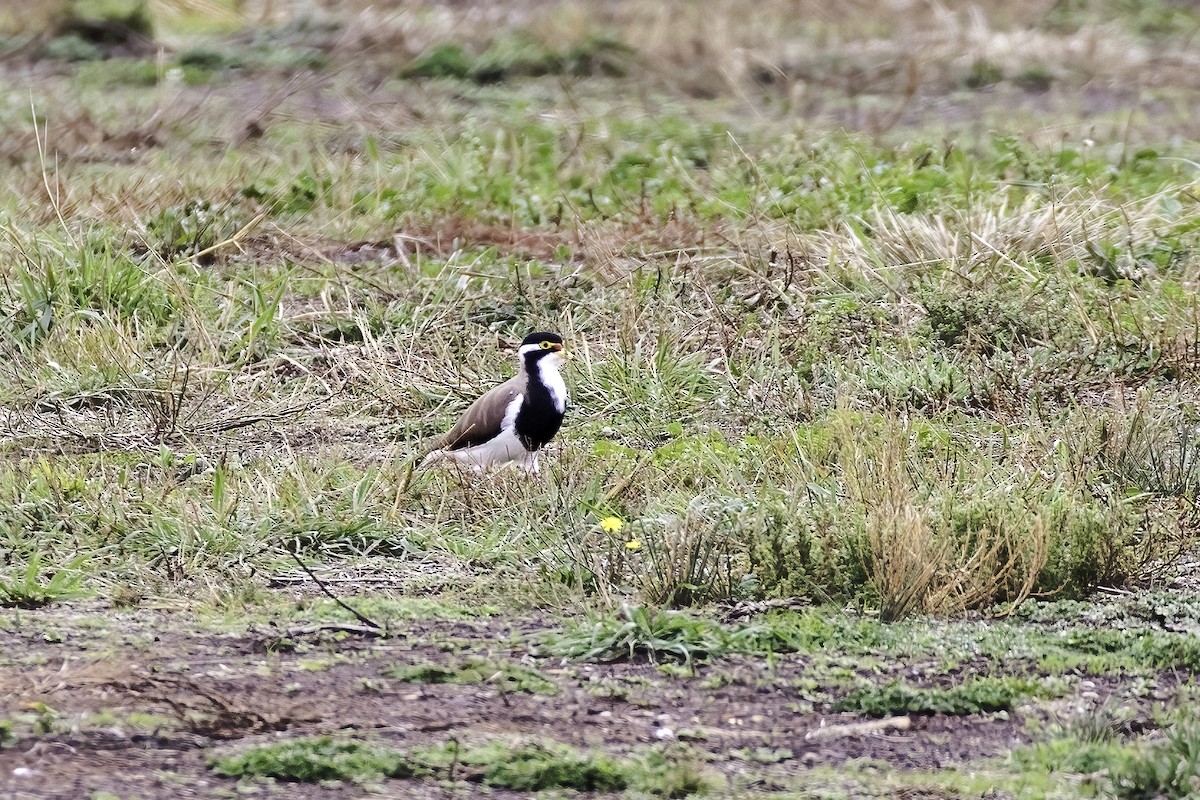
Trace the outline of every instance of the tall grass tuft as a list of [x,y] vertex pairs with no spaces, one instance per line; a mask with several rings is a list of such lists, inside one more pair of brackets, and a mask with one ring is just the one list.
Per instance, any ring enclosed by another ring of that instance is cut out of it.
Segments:
[[884,421],[873,435],[847,431],[841,456],[847,499],[863,513],[863,556],[872,591],[877,596],[882,620],[893,621],[917,613],[947,614],[1004,601],[1019,603],[1031,594],[1047,561],[1051,538],[1045,520],[1036,512],[1009,504],[1007,515],[971,514],[971,506],[987,496],[986,477],[959,473],[945,455],[921,456],[918,430],[899,421]]
[[637,568],[635,579],[641,597],[648,603],[676,607],[730,599],[736,595],[745,573],[744,547],[740,533],[742,517],[753,508],[752,504],[741,498],[696,496],[679,511],[640,521],[639,532],[644,542],[644,558]]
[[137,262],[114,241],[96,232],[80,245],[74,245],[46,238],[16,243],[20,260],[9,282],[3,308],[4,325],[12,339],[27,346],[36,346],[47,338],[64,322],[96,324],[112,318],[154,331],[174,319],[183,301],[169,281]]

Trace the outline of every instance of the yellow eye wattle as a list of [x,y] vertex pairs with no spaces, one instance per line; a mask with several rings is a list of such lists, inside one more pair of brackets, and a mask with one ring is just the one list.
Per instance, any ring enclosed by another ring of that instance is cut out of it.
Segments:
[[549,349],[554,345],[549,341],[541,341],[540,344],[541,349]]

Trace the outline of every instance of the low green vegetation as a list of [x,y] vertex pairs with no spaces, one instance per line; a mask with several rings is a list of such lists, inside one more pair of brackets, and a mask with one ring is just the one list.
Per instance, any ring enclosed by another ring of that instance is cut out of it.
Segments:
[[[226,569],[279,570],[290,552],[330,557],[449,558],[468,574],[488,572],[542,600],[682,606],[798,595],[877,608],[885,620],[1018,603],[1029,596],[1085,598],[1095,587],[1126,584],[1187,546],[1193,535],[1194,472],[1187,280],[1195,243],[1185,163],[1157,151],[1048,153],[1006,136],[944,152],[832,135],[811,143],[750,133],[734,148],[709,122],[680,116],[637,119],[575,141],[575,129],[514,109],[504,112],[494,141],[469,117],[434,165],[415,146],[382,150],[371,140],[377,171],[325,160],[291,176],[269,169],[140,207],[127,227],[89,220],[12,228],[3,305],[11,379],[2,398],[16,423],[8,448],[43,452],[0,467],[12,551],[58,571],[57,553],[94,553],[88,588],[104,596],[118,583],[160,592]],[[477,348],[494,331],[509,339],[530,326],[562,328],[583,356],[569,372],[576,404],[543,491],[508,477],[485,489],[407,468],[418,447],[473,393],[508,373],[506,357]],[[374,254],[347,270],[294,252],[250,263],[232,255],[260,228],[332,232],[333,219],[363,234],[451,219],[466,238],[485,239],[501,224],[541,237],[535,253],[479,242],[443,252],[404,253],[399,271]],[[702,230],[718,222],[754,232],[755,245],[703,247],[693,268],[649,261],[613,274],[585,254],[630,230],[671,224]],[[1053,216],[1058,225],[964,254],[946,248],[945,225],[966,206],[988,242]],[[317,414],[325,422],[313,457],[265,459],[255,444],[280,431],[304,431]],[[338,446],[357,429],[378,456],[363,460]],[[588,234],[584,243],[563,238],[561,205]],[[1133,392],[1122,406],[1098,400],[1115,383]],[[1127,209],[1140,201],[1152,217],[1139,224]],[[618,534],[597,525],[609,515],[624,525]],[[18,197],[5,214],[26,217]],[[342,348],[333,368],[324,351]],[[333,304],[333,285],[350,300]]]
[[412,777],[417,774],[413,765],[398,752],[385,746],[350,740],[335,740],[328,736],[309,739],[299,739],[251,749],[234,755],[217,757],[212,760],[212,767],[218,774],[229,777],[255,776],[307,782],[342,780],[360,783],[387,777],[392,778]]
[[57,602],[86,596],[87,592],[81,588],[86,574],[80,569],[89,556],[82,556],[49,575],[43,575],[40,554],[33,553],[22,571],[19,567],[13,569],[9,578],[0,578],[0,607],[35,608]]
[[12,720],[4,719],[0,721],[0,748],[9,745],[15,742],[16,738],[14,731],[15,726]]
[[630,47],[619,41],[598,36],[591,36],[564,49],[556,49],[526,32],[518,31],[496,39],[478,54],[471,54],[463,46],[453,42],[436,44],[418,56],[401,71],[404,76],[419,78],[457,78],[485,84],[515,79],[554,75],[585,77],[593,75],[619,75],[625,72],[631,55]]
[[1161,741],[1147,744],[1136,750],[1122,762],[1117,762],[1113,780],[1118,796],[1125,798],[1142,798],[1151,797],[1184,798],[1194,796],[1200,787],[1200,731],[1194,719],[1169,728]]
[[719,784],[680,749],[655,750],[630,759],[618,759],[551,741],[510,742],[498,740],[472,746],[452,742],[402,751],[384,745],[325,737],[290,740],[213,758],[210,765],[219,774],[232,777],[264,777],[309,782],[336,780],[362,783],[388,778],[466,782],[524,793],[566,789],[584,792],[617,792],[627,789],[657,797],[678,798],[701,795]]
[[1063,692],[1052,690],[1040,681],[1007,677],[1003,678],[980,677],[966,680],[959,684],[945,688],[914,687],[896,679],[882,685],[870,685],[853,691],[833,705],[834,710],[853,712],[873,717],[909,714],[937,714],[962,715],[1011,710],[1024,701],[1036,697],[1052,696]]
[[[562,688],[557,668],[638,674],[580,685],[585,696],[635,704],[641,691],[769,684],[796,714],[992,716],[997,726],[1031,708],[1031,745],[999,769],[1067,773],[1085,789],[1131,797],[1184,796],[1195,786],[1194,726],[1173,716],[1200,666],[1200,612],[1188,573],[1200,531],[1200,302],[1200,129],[1194,114],[1196,8],[1170,0],[915,4],[900,16],[887,4],[733,3],[331,3],[135,0],[13,0],[0,9],[0,74],[22,90],[0,95],[0,631],[17,642],[67,640],[77,628],[54,621],[77,604],[118,613],[201,608],[201,622],[283,659],[301,653],[289,695],[405,638],[413,654],[371,663],[344,685],[430,696],[463,691],[531,703]],[[684,749],[587,751],[551,741],[406,747],[325,736],[217,757],[219,774],[308,781],[461,780],[511,791],[623,792],[676,798],[721,784]],[[512,345],[531,329],[559,330],[568,344],[571,409],[537,476],[415,469],[424,446],[481,392],[513,374]],[[0,721],[0,741],[59,735],[71,721],[47,710]],[[1138,706],[1137,726],[1100,733],[1072,719],[1101,701]],[[813,765],[769,741],[743,762],[789,770]],[[269,727],[276,720],[208,706],[175,715]],[[938,772],[929,785],[980,794],[991,788]],[[787,659],[805,669],[777,687],[772,670]],[[513,651],[475,648],[484,635]]]
[[713,621],[678,612],[650,610],[644,607],[625,607],[621,617],[597,619],[548,636],[544,644],[546,654],[598,661],[644,659],[652,661],[669,660],[686,663],[709,660],[727,654],[756,649],[760,640],[758,627],[729,629]]
[[557,693],[557,687],[534,669],[515,664],[468,657],[460,662],[440,663],[421,663],[404,666],[389,667],[382,672],[387,677],[412,683],[471,685],[484,683],[495,686],[502,691],[514,691],[550,695]]
[[422,762],[434,765],[448,775],[458,774],[460,778],[493,787],[529,792],[566,788],[589,792],[597,791],[608,792],[625,789],[631,782],[627,766],[602,755],[585,754],[572,747],[554,742],[519,744],[497,741],[473,747],[463,747],[455,743],[415,750],[413,755]]
[[[1008,618],[974,622],[913,619],[884,624],[879,618],[850,615],[828,606],[796,611],[767,612],[750,622],[728,623],[690,613],[631,606],[541,634],[532,644],[540,655],[595,661],[630,661],[710,663],[728,656],[749,655],[765,659],[781,654],[797,653],[820,658],[832,653],[839,657],[939,663],[941,670],[973,662],[976,669],[1025,675],[1032,669],[1046,674],[1147,675],[1163,669],[1196,673],[1194,626],[1200,625],[1200,606],[1189,601],[1176,602],[1174,593],[1162,592],[1106,603],[1036,603],[1028,600]],[[989,679],[966,689],[983,695],[994,690],[1004,695],[1039,694],[1028,681],[994,683]]]
[[1189,715],[1165,721],[1161,734],[1141,739],[1130,739],[1120,733],[1129,721],[1105,708],[1063,726],[1056,726],[1045,738],[1033,745],[1017,749],[1013,755],[1014,762],[1024,769],[1066,773],[1087,777],[1104,795],[1122,798],[1181,798],[1193,796],[1200,785],[1200,763],[1195,719]]

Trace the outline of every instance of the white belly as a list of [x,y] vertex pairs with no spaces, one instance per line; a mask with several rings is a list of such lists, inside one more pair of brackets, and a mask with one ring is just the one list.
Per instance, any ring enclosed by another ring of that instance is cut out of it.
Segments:
[[447,452],[447,454],[466,466],[478,469],[486,469],[512,461],[523,460],[527,457],[528,452],[517,437],[514,429],[511,428],[503,431],[494,438],[482,444]]
[[442,458],[451,458],[466,467],[476,471],[481,471],[512,462],[520,462],[528,471],[537,471],[537,454],[529,452],[520,441],[515,431],[515,420],[523,399],[523,395],[517,395],[509,403],[505,411],[500,433],[489,441],[476,445],[460,449],[435,451],[426,458],[423,466]]

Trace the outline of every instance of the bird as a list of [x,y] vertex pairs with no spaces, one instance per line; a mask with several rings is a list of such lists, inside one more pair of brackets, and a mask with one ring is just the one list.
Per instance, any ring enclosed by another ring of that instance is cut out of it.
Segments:
[[513,377],[488,391],[472,403],[454,426],[433,442],[434,449],[422,460],[421,469],[450,459],[475,472],[515,463],[530,473],[537,475],[540,450],[559,432],[569,401],[567,388],[559,371],[566,358],[563,339],[558,333],[542,331],[528,334],[517,349],[518,371]]

